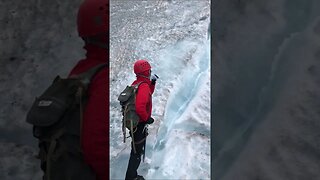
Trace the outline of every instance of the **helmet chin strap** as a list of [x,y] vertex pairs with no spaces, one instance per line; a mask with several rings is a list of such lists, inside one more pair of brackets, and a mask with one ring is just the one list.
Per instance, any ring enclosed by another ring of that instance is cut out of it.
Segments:
[[95,45],[102,48],[107,49],[109,48],[109,44],[107,44],[97,40],[97,39],[89,37],[83,37],[83,39],[86,43]]

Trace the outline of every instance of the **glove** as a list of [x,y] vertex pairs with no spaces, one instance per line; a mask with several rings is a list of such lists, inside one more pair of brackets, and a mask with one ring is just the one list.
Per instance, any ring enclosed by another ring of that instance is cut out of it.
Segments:
[[155,83],[159,77],[155,74],[154,73],[151,77],[151,82],[154,86],[155,84]]
[[148,124],[152,124],[154,121],[155,120],[151,117],[144,123]]

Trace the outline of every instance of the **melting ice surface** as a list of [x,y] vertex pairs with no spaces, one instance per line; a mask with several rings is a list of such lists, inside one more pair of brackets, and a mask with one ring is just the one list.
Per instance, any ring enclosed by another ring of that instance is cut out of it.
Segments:
[[[162,179],[185,178],[195,178],[199,179],[204,178],[209,178],[209,159],[198,159],[195,157],[201,153],[209,153],[209,144],[205,145],[203,144],[210,142],[205,138],[202,139],[200,135],[202,135],[208,138],[210,127],[207,126],[196,120],[197,116],[192,116],[196,119],[190,119],[190,115],[198,108],[197,105],[202,102],[197,93],[201,94],[201,88],[204,88],[206,81],[209,75],[209,58],[208,43],[202,44],[197,44],[189,42],[181,42],[176,45],[176,47],[167,49],[164,51],[169,51],[174,56],[183,56],[184,53],[190,52],[190,48],[196,48],[193,58],[195,64],[187,66],[175,67],[170,70],[169,74],[174,74],[175,68],[185,68],[181,74],[181,78],[170,95],[166,106],[164,118],[157,135],[155,143],[153,147],[147,148],[147,155],[151,154],[150,159],[150,167],[146,177],[150,179]],[[176,63],[169,57],[164,57],[169,64]],[[207,96],[209,99],[210,95]]]
[[[120,34],[127,47],[114,39],[111,43],[111,58],[111,78],[112,78],[110,95],[111,101],[110,113],[111,117],[110,124],[111,130],[110,135],[111,179],[124,179],[130,152],[130,138],[126,143],[122,143],[121,120],[120,108],[115,99],[121,90],[134,79],[132,68],[135,59],[148,59],[152,66],[152,71],[159,76],[153,96],[153,110],[152,115],[156,122],[149,126],[149,135],[147,139],[145,161],[141,163],[137,173],[148,179],[210,179],[210,43],[207,32],[209,23],[204,17],[208,17],[209,9],[209,3],[205,1],[196,3],[181,1],[173,1],[169,3],[165,3],[153,14],[149,14],[148,19],[143,19],[145,25],[144,32],[135,36],[133,32]],[[120,3],[115,3],[111,9],[113,13],[110,20],[125,16],[135,16],[135,10],[138,14],[157,9],[158,5],[150,4],[146,7],[143,1],[141,6],[149,8],[141,8],[137,5],[130,6],[132,10],[120,15],[122,7],[117,12],[117,6],[124,6]],[[124,26],[114,21],[113,28],[127,30],[140,22],[133,22]],[[134,57],[123,55],[126,48],[136,51]],[[121,66],[123,58],[129,59]],[[157,26],[154,21],[162,23]],[[152,33],[148,34],[149,28]],[[155,21],[152,16],[157,17]],[[120,31],[115,29],[115,33]]]
[[[175,78],[173,87],[167,101],[162,122],[160,123],[158,131],[151,131],[147,141],[146,150],[146,158],[144,163],[142,162],[138,171],[148,179],[173,179],[177,178],[188,179],[210,179],[210,123],[208,110],[210,105],[209,100],[210,96],[209,85],[210,68],[209,41],[200,44],[192,42],[185,41],[177,43],[175,46],[163,50],[163,55],[160,59],[162,66],[159,66],[157,71],[160,78],[157,87],[163,86],[165,84],[160,80],[165,79]],[[129,155],[129,145],[122,155],[118,155],[115,164],[122,163],[121,167],[125,169],[112,169],[115,171],[120,171],[115,178],[121,178],[125,172]],[[191,52],[191,50],[195,50],[190,60],[194,63],[186,64],[180,63],[173,60],[176,57],[182,57]],[[177,69],[183,69],[180,76],[172,76]],[[155,119],[159,121],[159,117],[155,113]],[[208,101],[203,101],[205,97]],[[155,102],[153,106],[158,106]],[[161,69],[167,69],[163,72]],[[200,109],[204,106],[206,109]]]

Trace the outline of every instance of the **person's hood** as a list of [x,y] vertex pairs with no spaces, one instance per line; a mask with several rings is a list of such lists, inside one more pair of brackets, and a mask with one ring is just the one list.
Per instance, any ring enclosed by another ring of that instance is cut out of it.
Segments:
[[149,79],[146,77],[150,77],[151,76],[150,71],[151,70],[146,70],[148,71],[144,71],[138,74],[136,74],[137,78],[139,76],[140,77],[144,77],[146,78]]
[[150,85],[151,84],[151,80],[148,78],[140,76],[135,76],[137,77],[136,82],[141,82],[142,81],[146,82]]
[[109,49],[102,48],[95,45],[90,44],[86,44],[84,47],[84,48],[87,52],[86,55],[87,59],[94,59],[95,61],[99,61],[105,63],[109,61],[108,58],[109,60],[108,53],[109,55],[108,50]]
[[109,68],[108,63],[109,65],[109,58],[108,53],[109,55],[108,49],[98,47],[94,45],[88,44],[86,44],[83,48],[87,50],[86,57],[86,58],[79,61],[69,74],[69,76],[76,74],[78,74],[84,72],[90,68],[91,68],[99,64],[106,63],[107,63],[107,67]]

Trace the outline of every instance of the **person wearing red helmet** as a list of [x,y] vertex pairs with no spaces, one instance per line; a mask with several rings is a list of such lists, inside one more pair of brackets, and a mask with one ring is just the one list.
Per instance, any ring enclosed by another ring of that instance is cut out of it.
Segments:
[[133,148],[133,144],[131,144],[131,152],[125,179],[128,180],[144,180],[143,176],[137,175],[137,170],[140,164],[141,160],[141,156],[144,152],[145,143],[147,134],[146,127],[145,129],[146,124],[152,124],[155,120],[151,117],[152,107],[152,95],[154,91],[157,77],[150,80],[151,74],[151,67],[147,60],[137,60],[134,65],[134,72],[136,75],[136,80],[131,84],[134,85],[140,83],[136,96],[135,107],[136,105],[136,112],[140,119],[139,123],[136,130],[134,132],[130,132],[130,134],[133,133],[134,137],[135,148],[135,152]]
[[[82,135],[81,142],[82,150],[85,162],[90,166],[95,173],[98,180],[105,180],[109,179],[109,169],[108,165],[109,161],[109,112],[108,108],[109,104],[109,71],[108,66],[97,73],[91,81],[88,91],[88,97],[84,111],[82,126]],[[79,9],[77,19],[77,24],[79,36],[84,40],[85,44],[84,49],[87,51],[85,59],[79,61],[71,71],[69,75],[70,76],[76,75],[86,71],[91,68],[100,64],[109,63],[109,0],[84,0]]]

